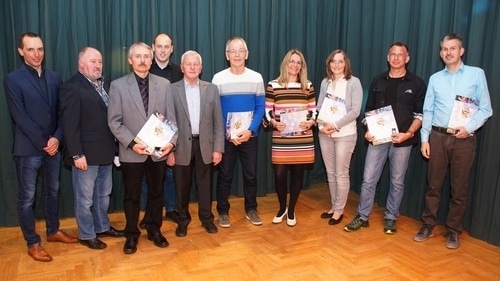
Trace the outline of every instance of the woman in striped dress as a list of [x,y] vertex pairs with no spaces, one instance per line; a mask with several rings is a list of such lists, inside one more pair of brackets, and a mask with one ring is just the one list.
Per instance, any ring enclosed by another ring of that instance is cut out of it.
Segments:
[[[275,178],[275,186],[279,201],[280,208],[273,220],[273,223],[281,223],[287,214],[287,226],[296,226],[295,207],[303,182],[304,172],[307,165],[314,163],[314,140],[311,128],[314,124],[316,112],[314,89],[311,82],[307,78],[307,67],[303,54],[298,50],[292,49],[285,56],[281,64],[279,77],[269,82],[266,91],[266,118],[270,125],[274,128],[272,136],[272,162],[274,166]],[[286,203],[288,188],[290,192],[288,208]],[[288,187],[288,174],[289,170],[291,174],[290,184]]]

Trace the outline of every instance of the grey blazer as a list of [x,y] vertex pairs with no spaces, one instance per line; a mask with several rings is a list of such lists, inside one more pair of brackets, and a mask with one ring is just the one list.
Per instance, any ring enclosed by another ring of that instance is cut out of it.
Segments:
[[[119,142],[119,153],[120,161],[125,162],[145,162],[148,156],[138,154],[128,147],[142,127],[151,115],[157,112],[164,115],[170,121],[176,124],[176,117],[168,80],[153,74],[149,74],[149,106],[147,115],[146,115],[140,93],[138,84],[134,72],[112,81],[109,93],[108,120],[108,124],[111,131]],[[152,157],[153,161],[165,161],[166,157],[159,159]],[[177,138],[177,133],[171,141],[175,146]]]
[[[220,99],[217,87],[213,84],[199,80],[200,94],[200,110],[199,139],[202,156],[204,164],[209,164],[213,162],[212,155],[213,152],[224,152],[224,126],[222,118],[222,113],[220,103]],[[175,159],[176,165],[186,166],[190,164],[192,143],[192,137],[190,117],[187,103],[184,79],[170,85],[175,108],[178,131],[178,137],[175,152]]]

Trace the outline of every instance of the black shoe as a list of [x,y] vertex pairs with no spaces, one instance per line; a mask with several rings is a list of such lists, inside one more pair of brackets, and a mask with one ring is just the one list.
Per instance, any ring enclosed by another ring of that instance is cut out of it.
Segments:
[[83,240],[81,239],[79,240],[80,244],[81,244],[88,247],[88,248],[98,250],[103,249],[107,247],[107,244],[106,244],[97,238],[91,238],[93,239]]
[[322,213],[320,217],[323,219],[328,219],[332,217],[333,213],[323,212],[325,213]]
[[154,245],[161,248],[165,248],[165,247],[169,246],[169,244],[166,238],[159,232],[154,232],[156,233],[148,233],[148,240],[153,241]]
[[179,225],[176,230],[175,233],[177,237],[185,237],[187,234],[187,226]]
[[207,223],[202,223],[202,225],[208,233],[213,234],[218,232],[218,230],[216,226],[213,222],[209,222]]
[[328,225],[335,225],[339,224],[342,221],[343,217],[343,213],[338,219],[330,218],[328,223],[330,224]]
[[97,237],[109,236],[110,237],[123,237],[124,235],[124,231],[122,230],[118,230],[111,226],[110,225],[110,229],[107,231],[99,233],[96,233]]
[[168,220],[170,220],[176,223],[178,223],[177,216],[178,218],[178,214],[176,210],[172,210],[174,211],[167,211],[165,217]]
[[141,220],[141,222],[139,224],[139,228],[144,229],[148,228],[147,227],[145,222],[143,221],[145,220]]
[[126,254],[132,254],[136,252],[137,250],[138,238],[134,237],[127,237],[123,248],[123,252]]

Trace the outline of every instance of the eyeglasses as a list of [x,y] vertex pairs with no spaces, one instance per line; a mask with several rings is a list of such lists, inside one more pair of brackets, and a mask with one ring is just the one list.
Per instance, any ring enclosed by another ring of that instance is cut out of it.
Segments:
[[244,49],[235,50],[233,49],[231,50],[229,50],[226,52],[232,55],[240,54],[244,54],[248,51]]
[[302,65],[302,61],[289,60],[288,64],[289,63],[290,64],[297,65],[301,66]]

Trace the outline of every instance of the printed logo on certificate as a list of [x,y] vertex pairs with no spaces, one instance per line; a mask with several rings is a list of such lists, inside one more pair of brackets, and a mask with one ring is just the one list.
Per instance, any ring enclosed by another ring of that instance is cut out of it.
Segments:
[[249,128],[253,119],[253,111],[248,111],[244,112],[228,112],[227,117],[226,131],[226,135],[230,139],[234,139],[238,138],[241,133]]
[[456,95],[449,123],[448,124],[448,132],[454,132],[456,128],[464,126],[471,120],[478,110],[479,106],[478,102],[472,98]]
[[304,131],[299,126],[301,122],[307,121],[308,110],[304,107],[300,108],[295,108],[283,110],[280,113],[280,122],[284,123],[285,127],[281,134],[282,137],[286,137],[297,136],[303,135]]
[[384,107],[370,111],[365,113],[365,119],[369,130],[371,135],[375,138],[372,144],[377,145],[389,142],[391,142],[392,135],[399,132],[392,108],[392,106],[388,106]]
[[163,121],[163,116],[157,113],[152,115],[143,126],[137,135],[134,139],[135,142],[145,145],[147,153],[153,153],[157,157],[161,155],[161,153],[158,149],[168,144],[177,131],[177,127],[168,120]]
[[323,102],[317,118],[318,123],[325,123],[332,124],[339,120],[347,114],[347,112],[345,104],[345,100],[331,94],[327,93]]

